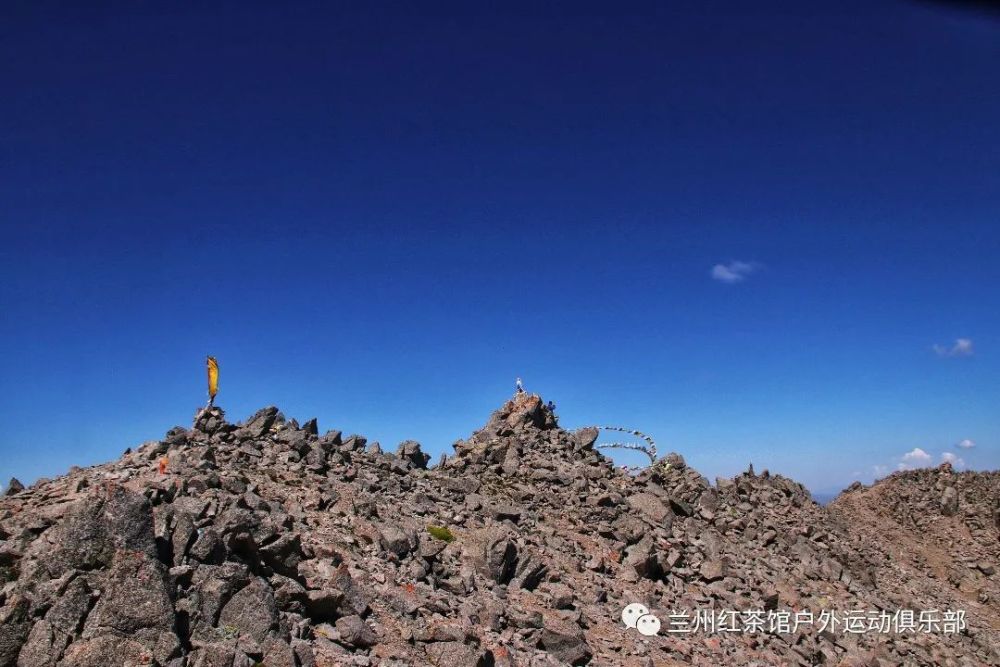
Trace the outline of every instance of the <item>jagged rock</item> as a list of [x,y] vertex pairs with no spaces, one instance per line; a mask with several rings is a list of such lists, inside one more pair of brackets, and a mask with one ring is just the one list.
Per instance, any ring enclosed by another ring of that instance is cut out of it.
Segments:
[[194,570],[187,597],[181,602],[186,602],[181,610],[192,623],[192,634],[198,635],[207,639],[213,636],[213,629],[222,608],[239,590],[245,588],[250,582],[251,578],[246,566],[231,561],[219,566],[200,565]]
[[396,452],[397,457],[408,462],[414,467],[420,469],[426,469],[431,456],[422,452],[420,443],[412,440],[407,440],[400,443]]
[[515,447],[511,447],[506,450],[502,464],[503,471],[508,475],[516,474],[521,465],[521,454]]
[[659,497],[650,493],[638,493],[628,497],[628,504],[637,511],[639,515],[654,525],[659,526],[670,527],[671,511],[663,502]]
[[187,664],[193,667],[232,667],[236,656],[236,647],[231,643],[214,642],[200,645],[189,654]]
[[347,645],[352,647],[365,648],[371,647],[377,643],[377,639],[376,635],[360,616],[354,615],[342,617],[336,621],[336,628],[340,636],[340,640]]
[[260,410],[251,417],[241,428],[251,439],[258,439],[267,435],[278,420],[279,411],[277,407],[273,406],[269,406]]
[[306,611],[309,617],[315,621],[320,622],[335,621],[339,613],[344,597],[343,592],[333,589],[306,591],[300,587],[301,592],[289,588],[293,586],[298,586],[297,582],[289,579],[285,587],[276,591],[276,595],[283,596],[278,598],[278,603],[284,608],[289,605],[282,603],[282,597],[291,601],[304,598]]
[[535,589],[542,581],[548,572],[548,568],[543,559],[536,555],[532,554],[526,554],[518,560],[514,576],[510,581],[510,587],[514,589],[523,589],[531,591]]
[[592,652],[586,641],[583,632],[578,628],[574,628],[565,623],[554,624],[546,624],[539,637],[539,646],[558,660],[571,665],[583,665],[589,663],[592,656]]
[[482,484],[478,480],[471,478],[460,478],[444,477],[439,480],[439,484],[445,489],[465,495],[477,492]]
[[367,438],[357,434],[353,434],[344,439],[340,446],[341,451],[348,452],[354,452],[363,451],[367,442]]
[[647,524],[631,514],[623,514],[614,521],[610,531],[612,536],[626,545],[630,545],[636,543],[646,535],[649,529]]
[[305,433],[311,435],[318,435],[318,422],[316,418],[311,418],[302,425],[301,430]]
[[106,634],[94,638],[73,643],[67,648],[59,667],[107,667],[111,665],[140,665],[152,663],[153,658],[151,650],[143,644],[128,638],[112,634]]
[[342,443],[341,435],[342,436],[341,430],[331,430],[318,439],[317,443],[327,452],[339,447]]
[[154,644],[159,633],[171,630],[174,624],[174,610],[167,586],[165,567],[159,562],[143,554],[118,551],[103,583],[100,598],[86,620],[84,635],[94,637],[107,633],[121,633],[139,640],[148,640]]
[[344,567],[338,567],[330,582],[331,587],[341,594],[340,614],[345,615],[356,615],[364,617],[369,611],[370,598],[363,587],[359,586],[349,572]]
[[302,640],[293,639],[291,643],[297,667],[317,667],[316,658],[310,642]]
[[576,449],[581,450],[587,450],[592,449],[599,436],[599,430],[595,427],[589,427],[576,431],[573,435],[575,441]]
[[289,643],[282,639],[271,637],[266,639],[262,647],[263,657],[261,663],[267,667],[297,667],[295,655],[293,648]]
[[220,564],[225,561],[226,553],[226,548],[220,535],[214,529],[206,529],[198,535],[188,551],[188,554],[193,558],[203,563],[212,564]]
[[119,486],[109,485],[78,502],[67,518],[32,545],[34,552],[28,555],[44,556],[41,566],[53,576],[71,570],[85,570],[110,566],[117,551],[136,552],[153,559],[157,554],[150,505],[144,497]]
[[297,576],[297,567],[303,558],[301,543],[301,537],[297,534],[286,534],[281,536],[275,541],[263,547],[259,550],[262,561],[280,574],[291,577]]
[[517,565],[517,546],[507,533],[498,529],[487,529],[468,536],[464,549],[465,557],[487,577],[494,582],[504,584],[509,582],[514,575]]
[[652,539],[647,536],[639,542],[627,548],[625,557],[622,564],[633,569],[637,576],[654,580],[660,577],[661,571]]
[[444,641],[430,644],[425,648],[429,665],[445,667],[453,665],[467,665],[471,667],[490,667],[493,663],[493,656],[491,652],[482,650],[476,646],[459,641]]
[[678,498],[671,496],[669,500],[669,504],[674,513],[680,516],[689,517],[694,514],[694,510],[690,504]]
[[12,477],[9,481],[6,490],[4,491],[4,495],[9,496],[20,492],[24,490],[24,485],[16,478]]
[[552,607],[556,609],[572,609],[575,604],[575,594],[571,588],[563,584],[551,584],[547,586],[546,591],[551,597],[552,601]]
[[956,514],[958,510],[959,500],[957,490],[952,486],[947,486],[941,496],[941,513],[946,516],[952,516]]
[[50,625],[54,632],[61,633],[68,637],[78,633],[82,627],[83,622],[90,610],[94,595],[84,577],[79,576],[73,579],[45,615],[45,619]]
[[170,550],[172,554],[174,565],[182,565],[190,547],[198,537],[197,530],[193,519],[189,513],[183,511],[176,514],[173,519],[174,526],[170,538]]
[[498,521],[509,521],[516,524],[521,520],[523,509],[510,504],[500,504],[493,506],[490,510],[491,516]]
[[72,638],[70,634],[59,632],[46,620],[40,620],[35,623],[18,655],[16,664],[20,667],[54,667]]
[[410,551],[412,547],[410,538],[404,530],[399,525],[389,522],[378,527],[382,546],[386,550],[401,558],[406,556]]
[[711,582],[722,578],[728,576],[729,572],[729,564],[727,560],[723,559],[712,559],[702,563],[699,572],[702,577],[707,581]]
[[172,448],[178,447],[188,443],[189,437],[188,429],[182,426],[175,426],[167,431],[163,439],[160,443],[156,443],[151,451],[151,455],[155,457],[170,450]]
[[272,589],[263,578],[253,578],[249,584],[238,591],[232,597],[223,607],[219,616],[218,627],[226,629],[233,628],[241,634],[245,634],[260,643],[264,642],[271,633],[277,630],[278,615]]
[[676,452],[670,452],[664,457],[664,461],[674,470],[678,471],[682,471],[686,469],[687,465],[682,455]]
[[29,617],[29,605],[27,599],[19,598],[0,608],[0,666],[6,667],[15,663],[22,646],[28,638],[32,626]]

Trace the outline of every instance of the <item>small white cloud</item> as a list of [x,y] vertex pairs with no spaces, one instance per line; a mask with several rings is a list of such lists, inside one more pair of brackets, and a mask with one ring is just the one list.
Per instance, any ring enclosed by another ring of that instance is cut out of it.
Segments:
[[926,452],[917,446],[911,451],[904,454],[902,458],[903,464],[927,465],[931,460],[931,456]]
[[936,344],[931,347],[937,355],[941,357],[959,357],[972,356],[974,353],[973,340],[966,338],[958,338],[952,346],[944,346]]
[[711,273],[711,277],[718,281],[730,284],[738,283],[743,281],[762,267],[756,262],[732,261],[726,264],[717,264],[712,267]]
[[967,450],[976,447],[976,443],[970,439],[964,439],[954,445],[958,448]]
[[944,452],[941,456],[942,463],[951,463],[953,467],[960,468],[964,467],[965,463],[963,459],[951,452]]
[[[900,457],[896,458],[895,470],[900,471],[914,470],[920,468],[929,466],[933,460],[932,456],[920,447],[916,447],[912,450],[905,453]],[[892,464],[876,464],[872,466],[873,472],[876,479],[888,475],[892,469]]]

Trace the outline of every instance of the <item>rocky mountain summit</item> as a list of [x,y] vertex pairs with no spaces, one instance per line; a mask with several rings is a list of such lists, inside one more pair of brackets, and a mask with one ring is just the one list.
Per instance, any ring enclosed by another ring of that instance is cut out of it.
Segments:
[[[673,453],[636,475],[620,470],[596,448],[597,429],[563,430],[538,395],[517,394],[433,468],[418,442],[404,441],[392,454],[361,436],[319,431],[315,419],[301,425],[272,406],[235,425],[216,407],[198,413],[192,428],[174,427],[159,441],[145,443],[117,460],[23,488],[13,485],[0,503],[0,666],[314,667],[384,665],[530,666],[583,665],[1000,665],[1000,592],[997,581],[1000,480],[997,473],[955,473],[949,467],[896,474],[870,487],[854,486],[825,509],[799,483],[765,471],[709,482]],[[898,610],[964,610],[966,624],[952,632],[851,632],[804,622],[806,613],[859,611],[892,613]],[[663,622],[660,634],[645,636],[621,622],[622,609],[640,602]],[[728,609],[745,617],[800,618],[800,626],[718,628]],[[698,617],[713,619],[713,629],[685,623]]]

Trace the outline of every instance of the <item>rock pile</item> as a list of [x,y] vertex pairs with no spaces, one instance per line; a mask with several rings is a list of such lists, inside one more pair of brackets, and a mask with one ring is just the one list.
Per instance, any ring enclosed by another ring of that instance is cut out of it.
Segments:
[[[970,636],[980,649],[982,664],[997,664],[996,633],[1000,628],[1000,582],[995,575],[1000,549],[1000,472],[954,472],[949,462],[935,469],[920,469],[894,473],[869,488],[857,484],[841,494],[831,504],[828,511],[833,520],[844,525],[861,558],[870,566],[873,578],[888,601],[899,606],[924,609],[966,609],[970,618]],[[945,664],[950,657],[935,646],[930,646],[931,664]],[[988,629],[986,633],[975,633],[976,627]]]
[[[625,474],[595,448],[596,430],[565,431],[537,395],[518,394],[433,469],[418,443],[406,440],[392,454],[361,436],[319,431],[315,419],[301,425],[272,406],[235,425],[217,407],[198,414],[192,428],[173,427],[161,441],[145,443],[113,463],[83,469],[12,492],[0,501],[0,667],[147,665],[177,667],[328,667],[336,665],[921,665],[975,665],[1000,663],[999,594],[992,569],[997,561],[997,478],[991,474],[920,471],[848,491],[828,510],[815,504],[801,484],[766,472],[709,482],[673,453],[638,475]],[[827,630],[667,633],[671,612],[746,610],[896,609],[915,605],[968,609],[968,629],[954,634],[848,634]],[[621,624],[621,610],[634,601],[644,604],[664,622],[661,634],[647,638]],[[905,553],[905,566],[896,552],[903,537],[929,547]],[[950,548],[947,565],[936,559]]]

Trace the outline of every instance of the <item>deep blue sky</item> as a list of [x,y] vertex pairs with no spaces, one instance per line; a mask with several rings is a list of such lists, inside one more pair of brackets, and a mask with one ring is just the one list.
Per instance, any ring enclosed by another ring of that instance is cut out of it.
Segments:
[[565,427],[607,422],[643,428],[710,477],[765,466],[826,492],[893,468],[918,447],[935,464],[949,451],[976,469],[1000,465],[1000,76],[1000,20],[914,2],[837,3],[551,3],[459,3],[415,10],[374,3],[235,3],[188,9],[150,1],[88,11],[38,3],[5,3],[0,11],[0,406],[0,476],[30,480],[109,459],[190,419],[204,399],[204,354],[215,354],[222,365],[219,402],[236,421],[273,402],[291,416],[378,439],[386,448],[413,437],[436,455],[479,425],[511,392],[515,376],[557,404]]

